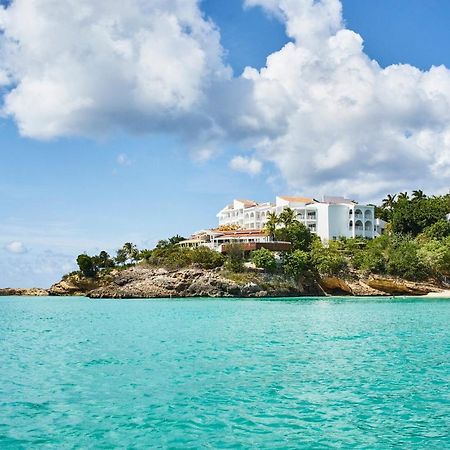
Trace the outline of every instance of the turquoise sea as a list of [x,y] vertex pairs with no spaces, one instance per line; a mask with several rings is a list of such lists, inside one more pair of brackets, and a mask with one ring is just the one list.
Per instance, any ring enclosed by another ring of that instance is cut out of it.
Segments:
[[24,298],[2,297],[0,303],[0,449],[178,448],[183,449],[217,448],[286,449],[450,449],[450,301],[441,299],[366,299],[190,300],[91,300],[83,298]]

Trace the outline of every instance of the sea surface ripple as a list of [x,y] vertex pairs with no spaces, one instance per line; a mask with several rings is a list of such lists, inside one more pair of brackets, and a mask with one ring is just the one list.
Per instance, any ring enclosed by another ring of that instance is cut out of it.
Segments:
[[367,449],[450,449],[450,301],[442,299],[281,299],[269,301],[257,300],[90,300],[83,298],[0,298],[0,449],[170,448]]

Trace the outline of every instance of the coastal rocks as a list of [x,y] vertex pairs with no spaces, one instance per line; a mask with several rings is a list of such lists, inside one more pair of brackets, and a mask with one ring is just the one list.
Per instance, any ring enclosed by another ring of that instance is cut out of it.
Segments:
[[48,295],[53,296],[84,296],[86,293],[95,288],[99,286],[97,281],[86,280],[75,277],[71,279],[64,279],[57,283],[51,286],[48,291]]
[[47,290],[40,288],[0,288],[0,296],[45,296],[49,295]]
[[438,292],[443,289],[437,283],[432,281],[426,282],[415,282],[393,277],[372,276],[368,278],[354,276],[348,279],[336,277],[322,277],[319,283],[325,292],[330,295],[374,296],[405,295],[418,295],[416,296],[426,295],[431,292]]
[[247,282],[241,283],[228,279],[217,271],[192,268],[175,271],[170,271],[162,269],[155,269],[143,266],[135,266],[124,271],[109,283],[87,293],[90,298],[149,298],[194,297],[234,297],[295,296],[307,295],[294,285],[287,283],[282,286],[271,286],[267,283],[263,286],[257,282]]
[[67,282],[63,280],[53,285],[49,288],[49,295],[56,296],[61,296],[80,295],[84,295],[84,293],[80,291],[79,287],[69,282]]
[[142,265],[137,265],[125,269],[115,270],[99,278],[89,279],[75,275],[68,276],[41,295],[69,296],[74,295],[83,295],[93,298],[172,298],[195,297],[249,297],[253,298],[274,297],[322,296],[331,295],[370,296],[413,295],[425,295],[431,292],[440,292],[443,288],[436,282],[414,282],[392,277],[372,275],[369,277],[355,271],[345,277],[329,276],[316,277],[306,277],[294,282],[281,275],[266,274],[259,271],[250,271],[234,274],[218,269],[209,270],[197,268],[170,270]]
[[387,294],[392,295],[419,295],[417,296],[425,295],[432,292],[438,292],[443,289],[435,284],[437,283],[429,282],[414,282],[396,278],[376,277],[372,277],[364,282],[372,288],[382,291]]
[[333,295],[341,295],[364,296],[374,296],[387,295],[383,291],[375,288],[369,285],[363,281],[357,279],[349,280],[345,280],[341,278],[335,277],[324,277],[320,279],[320,285],[324,291],[328,294]]

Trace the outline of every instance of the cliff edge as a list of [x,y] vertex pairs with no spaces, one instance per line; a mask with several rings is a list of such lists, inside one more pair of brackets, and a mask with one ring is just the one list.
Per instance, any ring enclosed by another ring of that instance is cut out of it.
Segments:
[[445,291],[437,281],[415,282],[393,277],[371,275],[367,276],[357,273],[344,277],[317,276],[316,278],[302,279],[296,282],[281,275],[273,275],[260,272],[231,273],[220,269],[209,270],[196,268],[188,268],[176,270],[170,270],[142,265],[137,265],[123,270],[114,270],[105,276],[94,279],[87,279],[76,275],[67,277],[54,285],[48,291],[48,295],[60,296],[81,295],[93,298],[160,298],[209,297],[292,297],[337,295],[360,296],[386,296],[399,295],[420,296]]
[[49,295],[85,295],[91,298],[159,298],[182,297],[290,297],[316,295],[323,295],[322,290],[315,282],[295,283],[281,276],[258,273],[230,274],[217,270],[211,270],[192,268],[177,270],[169,270],[161,268],[153,268],[142,265],[138,265],[124,270],[111,272],[106,278],[100,279],[87,286],[85,280],[78,277],[66,279],[52,286],[49,290]]

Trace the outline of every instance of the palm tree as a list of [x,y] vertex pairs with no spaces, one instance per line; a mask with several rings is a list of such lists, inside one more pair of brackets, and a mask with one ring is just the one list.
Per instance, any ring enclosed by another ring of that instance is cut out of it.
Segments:
[[277,226],[278,225],[280,221],[277,215],[273,212],[269,212],[267,215],[267,221],[264,228],[271,238],[273,241],[275,238],[275,233]]
[[281,223],[286,227],[288,227],[296,222],[297,222],[296,216],[296,212],[290,208],[286,207],[281,213],[279,217],[279,222]]
[[127,258],[126,259],[131,261],[129,262],[131,262],[137,258],[138,254],[139,253],[137,247],[133,244],[128,242],[123,245],[122,250],[124,254],[125,254]]
[[414,190],[412,194],[413,200],[421,200],[427,198],[427,197],[422,190]]
[[396,200],[397,195],[395,193],[394,195],[388,194],[387,197],[382,200],[382,207],[387,209],[391,209],[394,207]]
[[407,192],[401,192],[398,196],[398,200],[409,200],[409,196]]

